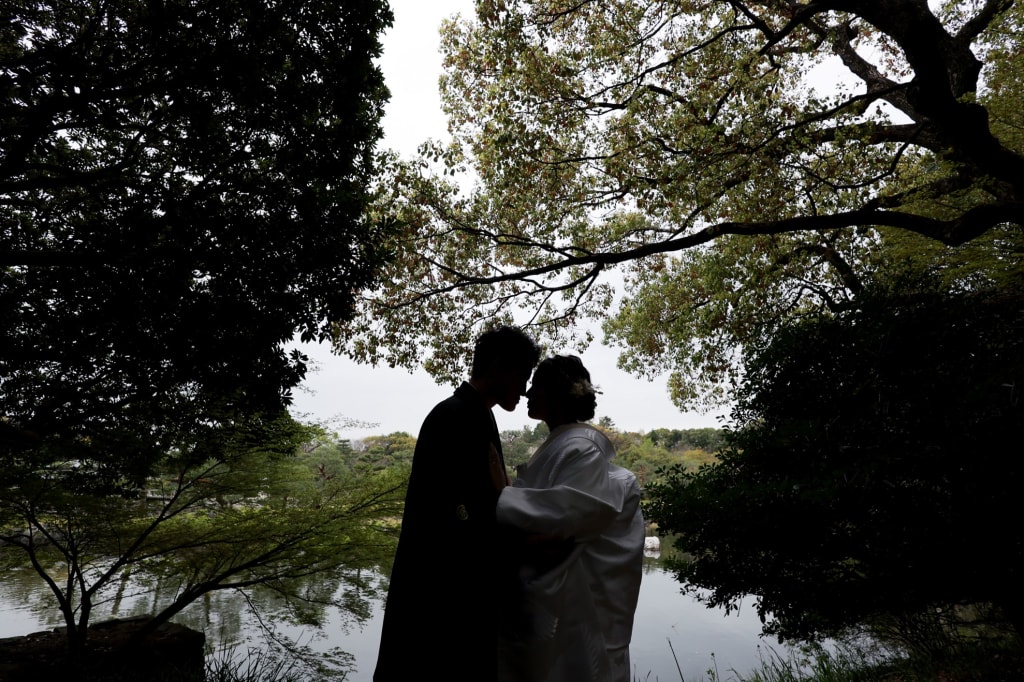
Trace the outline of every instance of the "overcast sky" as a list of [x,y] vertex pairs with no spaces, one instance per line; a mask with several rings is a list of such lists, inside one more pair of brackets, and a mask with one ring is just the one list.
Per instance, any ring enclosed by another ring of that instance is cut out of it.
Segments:
[[[344,419],[374,424],[366,428],[336,428],[343,436],[352,438],[403,431],[416,435],[423,418],[433,405],[451,394],[453,386],[437,385],[426,373],[360,365],[332,354],[327,346],[303,345],[302,349],[314,360],[315,366],[295,397],[294,414],[316,421]],[[437,33],[442,20],[457,13],[471,16],[473,0],[390,0],[395,16],[394,26],[383,36],[384,55],[380,62],[391,94],[384,121],[385,145],[409,157],[423,140],[447,138],[446,121],[441,111],[437,83],[441,67]],[[581,357],[603,394],[598,396],[597,417],[609,417],[620,430],[647,431],[657,428],[696,428],[720,425],[716,415],[682,414],[670,402],[665,377],[649,382],[617,369],[615,351],[596,342]],[[513,414],[494,408],[500,430],[536,424],[526,415],[524,399]]]

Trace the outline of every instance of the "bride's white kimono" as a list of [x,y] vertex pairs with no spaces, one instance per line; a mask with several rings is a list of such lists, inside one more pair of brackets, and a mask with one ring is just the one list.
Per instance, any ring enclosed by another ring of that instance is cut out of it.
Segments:
[[503,637],[501,679],[520,682],[573,681],[630,682],[631,675],[628,651],[642,573],[644,524],[640,510],[640,490],[634,474],[610,462],[615,449],[605,435],[591,425],[574,423],[557,427],[520,472],[513,486],[504,488],[497,504],[497,521],[555,542],[562,540],[565,548],[552,565],[524,565],[520,570],[522,619]]

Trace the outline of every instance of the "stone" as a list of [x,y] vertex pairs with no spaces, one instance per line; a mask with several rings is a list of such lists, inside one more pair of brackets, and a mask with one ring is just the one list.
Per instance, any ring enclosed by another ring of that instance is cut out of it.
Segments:
[[164,623],[139,643],[131,644],[132,636],[152,619],[148,616],[98,622],[90,626],[86,650],[75,661],[68,657],[66,631],[64,627],[0,640],[0,682],[25,682],[64,678],[84,681],[151,682],[202,682],[205,671],[205,634],[174,623]]

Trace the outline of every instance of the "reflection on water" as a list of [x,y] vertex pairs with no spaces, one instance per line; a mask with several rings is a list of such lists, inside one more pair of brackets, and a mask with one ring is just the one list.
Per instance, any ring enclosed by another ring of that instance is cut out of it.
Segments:
[[742,604],[740,610],[727,616],[722,609],[710,610],[699,604],[691,597],[680,594],[681,585],[655,561],[645,566],[635,620],[633,641],[630,648],[635,680],[669,682],[680,680],[679,668],[686,682],[712,679],[707,670],[714,669],[718,680],[737,679],[733,672],[748,676],[752,670],[759,669],[762,656],[770,657],[769,647],[784,657],[788,649],[776,639],[760,637],[761,623],[753,607],[753,599]]
[[[351,612],[335,607],[320,607],[304,614],[306,621],[322,615],[323,627],[289,621],[279,595],[265,588],[249,593],[248,597],[233,591],[212,592],[173,619],[177,622],[205,633],[211,653],[228,649],[244,652],[253,647],[266,648],[268,628],[322,655],[339,649],[347,654],[353,668],[345,679],[349,682],[370,682],[380,634],[382,579],[377,573],[365,571],[327,577],[309,587],[314,593],[328,587],[336,590],[336,597],[352,607]],[[771,648],[783,655],[786,650],[776,640],[759,638],[761,625],[751,601],[727,617],[722,610],[708,610],[680,592],[680,585],[662,567],[660,558],[647,557],[645,564],[631,650],[635,681],[678,682],[677,660],[686,682],[710,679],[708,668],[715,668],[721,681],[737,678],[731,671],[746,674],[759,667],[760,656]],[[63,625],[51,596],[32,570],[6,570],[0,595],[0,638],[20,635]],[[152,613],[156,603],[168,603],[174,596],[159,584],[140,585],[126,579],[95,612],[94,621]],[[262,620],[253,614],[247,599],[258,606]]]

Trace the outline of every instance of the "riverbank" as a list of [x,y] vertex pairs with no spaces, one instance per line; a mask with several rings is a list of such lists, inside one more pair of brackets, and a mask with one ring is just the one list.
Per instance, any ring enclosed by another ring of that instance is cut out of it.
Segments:
[[[25,636],[0,639],[0,682],[32,682],[50,679],[73,679],[87,682],[297,682],[305,679],[300,666],[293,666],[261,650],[251,650],[248,660],[220,661],[203,660],[204,634],[181,626],[167,625],[138,649],[125,649],[124,644],[147,617],[97,622],[92,633],[92,656],[71,665],[64,658],[65,635],[59,628]],[[634,672],[633,682],[847,682],[1014,682],[1024,679],[1024,648],[987,643],[952,652],[941,661],[879,656],[878,652],[847,644],[825,647],[800,647],[781,651],[773,647],[760,648],[760,666],[744,669],[724,666],[713,653],[708,659],[704,675],[683,675],[681,663],[675,676]],[[677,654],[670,639],[666,644],[675,659]]]
[[[811,645],[797,648],[784,655],[771,651],[763,659],[759,667],[746,671],[710,668],[706,677],[679,679],[683,682],[1017,682],[1024,679],[1024,646],[1016,639],[1012,642],[993,640],[972,642],[929,657],[900,656],[881,652],[878,647],[844,643],[828,647]],[[651,682],[641,676],[633,682]],[[662,678],[659,682],[670,682]]]
[[[938,666],[912,661],[897,661],[872,667],[866,653],[829,647],[843,657],[823,658],[808,650],[781,646],[776,639],[760,637],[761,624],[750,601],[728,616],[721,610],[708,610],[680,592],[681,587],[672,574],[661,569],[659,559],[647,559],[631,649],[634,682],[950,682],[1009,682],[1024,679],[1024,667],[1020,655],[1008,650],[966,651]],[[184,610],[174,621],[206,636],[206,665],[211,668],[232,652],[247,664],[228,676],[214,677],[222,682],[284,682],[291,680],[329,679],[302,676],[297,669],[263,675],[276,664],[266,627],[273,627],[273,637],[301,644],[298,648],[319,662],[324,662],[332,651],[345,651],[351,664],[345,682],[371,682],[380,634],[380,575],[366,574],[363,594],[356,593],[350,584],[346,595],[350,604],[363,600],[359,616],[334,608],[326,610],[321,628],[286,622],[272,594],[257,591],[248,596],[266,617],[262,622],[251,613],[249,600],[233,593],[216,593]],[[30,572],[9,571],[5,578],[5,591],[0,596],[0,638],[55,627],[55,611],[46,590]],[[169,596],[142,585],[119,602],[107,602],[94,618],[127,620],[148,614]],[[83,679],[76,674],[62,679]],[[49,678],[39,675],[32,682]],[[0,651],[0,662],[8,658]]]
[[[354,607],[353,613],[333,607],[323,609],[321,627],[289,621],[274,593],[255,589],[245,597],[232,591],[214,592],[177,615],[174,621],[206,635],[208,662],[229,650],[244,656],[251,650],[271,650],[273,638],[294,643],[320,663],[333,652],[344,651],[350,664],[346,682],[371,682],[380,634],[384,577],[366,570],[359,590],[350,582],[334,598]],[[682,667],[686,682],[699,679],[716,659],[723,669],[750,670],[758,667],[761,651],[779,647],[777,640],[760,638],[761,625],[751,602],[728,616],[721,610],[708,610],[681,592],[675,577],[661,568],[659,559],[646,558],[631,653],[636,678],[669,682],[679,679],[677,664]],[[59,614],[46,587],[32,571],[8,571],[0,597],[0,637],[10,637],[60,626]],[[160,584],[127,584],[121,600],[108,600],[94,609],[94,621],[151,614],[174,595],[163,593]],[[260,610],[262,621],[252,613],[249,602]]]

